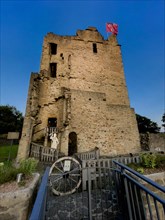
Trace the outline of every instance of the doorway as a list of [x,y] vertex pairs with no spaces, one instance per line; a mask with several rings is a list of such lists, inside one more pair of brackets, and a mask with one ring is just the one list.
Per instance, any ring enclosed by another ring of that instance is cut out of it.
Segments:
[[75,132],[71,132],[69,135],[68,148],[68,156],[72,156],[74,153],[77,153],[77,134]]

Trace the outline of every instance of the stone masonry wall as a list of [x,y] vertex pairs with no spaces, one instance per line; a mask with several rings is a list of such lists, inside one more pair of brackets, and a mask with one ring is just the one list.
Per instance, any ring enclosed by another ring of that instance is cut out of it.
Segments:
[[[85,30],[78,30],[75,36],[59,36],[49,32],[44,39],[40,69],[40,73],[32,83],[32,80],[29,94],[34,94],[33,86],[37,83],[37,99],[33,99],[33,95],[31,95],[32,100],[26,114],[31,116],[31,111],[35,113],[32,117],[34,120],[32,140],[37,141],[45,138],[45,129],[48,124],[48,118],[57,118],[57,126],[59,131],[57,135],[60,142],[59,148],[62,153],[68,154],[68,137],[71,132],[75,132],[77,136],[77,151],[80,152],[89,150],[99,146],[102,154],[108,154],[112,155],[130,153],[136,153],[140,151],[140,147],[139,136],[137,128],[137,124],[134,111],[130,107],[127,89],[125,81],[121,52],[115,35],[112,35],[105,41],[96,28],[90,27]],[[51,76],[51,65],[56,63],[56,71],[55,76]],[[55,54],[51,54],[51,43],[56,44],[57,50]],[[22,152],[23,144],[28,141],[22,136],[19,152]],[[30,123],[30,118],[25,116],[25,122],[24,129],[26,130],[28,126],[26,122]]]
[[141,144],[141,146],[142,150],[157,151],[161,151],[165,152],[165,133],[155,133],[157,134],[151,133],[148,133],[144,134],[140,134]]

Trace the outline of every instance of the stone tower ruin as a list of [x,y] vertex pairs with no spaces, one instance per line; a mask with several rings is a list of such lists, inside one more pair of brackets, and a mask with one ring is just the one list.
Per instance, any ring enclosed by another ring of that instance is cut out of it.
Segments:
[[24,158],[28,156],[31,141],[40,143],[50,148],[50,132],[56,132],[59,142],[58,150],[66,155],[71,155],[77,152],[81,152],[88,151],[98,146],[102,155],[119,155],[130,153],[136,153],[140,151],[139,135],[134,111],[130,106],[128,94],[125,80],[120,47],[118,43],[115,35],[112,35],[105,41],[96,28],[90,27],[85,30],[78,30],[75,36],[60,36],[49,32],[44,38],[40,68],[40,72],[31,74],[26,110],[21,140],[19,145],[18,158]]

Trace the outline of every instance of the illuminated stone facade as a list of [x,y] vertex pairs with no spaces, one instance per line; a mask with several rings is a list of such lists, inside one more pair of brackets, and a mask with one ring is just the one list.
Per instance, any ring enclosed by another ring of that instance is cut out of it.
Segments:
[[67,155],[71,155],[76,152],[81,152],[88,151],[97,147],[101,150],[101,155],[115,155],[131,153],[136,153],[140,151],[139,135],[134,111],[130,106],[125,79],[124,74],[121,51],[115,35],[112,35],[105,41],[95,27],[90,27],[85,30],[78,30],[75,36],[60,36],[49,32],[44,39],[40,69],[40,73],[32,73],[30,83],[25,117],[22,135],[20,142],[18,158],[28,157],[29,145],[31,141],[43,143],[46,146],[50,146],[49,134],[45,131],[51,131],[45,128],[55,127],[59,141],[59,151]]

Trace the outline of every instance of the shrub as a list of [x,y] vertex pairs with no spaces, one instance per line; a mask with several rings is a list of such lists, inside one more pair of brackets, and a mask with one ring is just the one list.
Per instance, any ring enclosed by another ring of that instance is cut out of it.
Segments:
[[20,173],[22,173],[26,175],[31,175],[34,171],[35,173],[38,162],[36,159],[32,158],[27,158],[29,159],[22,160],[20,163],[19,169]]
[[146,167],[147,168],[155,168],[157,165],[157,159],[156,161],[157,156],[155,154],[151,153],[144,153],[140,155],[141,162],[142,166]]
[[13,167],[11,163],[7,163],[0,167],[0,184],[4,184],[3,183],[11,181],[16,179],[17,175],[19,172],[15,167]]
[[138,167],[137,169],[137,173],[138,172],[142,174],[144,174],[144,168],[142,167]]
[[4,184],[3,183],[16,180],[17,176],[18,173],[22,173],[26,176],[25,177],[28,175],[31,175],[36,169],[38,161],[32,158],[27,158],[29,159],[22,160],[20,163],[20,164],[19,168],[14,167],[11,162],[7,162],[3,164],[5,165],[0,166],[0,184]]
[[137,170],[138,166],[138,164],[134,163],[131,163],[127,164],[127,166],[134,170]]
[[127,166],[136,171],[142,174],[144,173],[144,171],[143,167],[140,166],[140,164],[130,163],[128,164],[127,165]]

